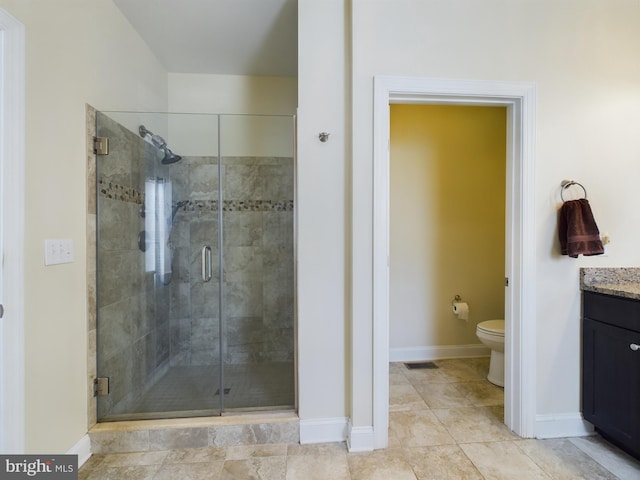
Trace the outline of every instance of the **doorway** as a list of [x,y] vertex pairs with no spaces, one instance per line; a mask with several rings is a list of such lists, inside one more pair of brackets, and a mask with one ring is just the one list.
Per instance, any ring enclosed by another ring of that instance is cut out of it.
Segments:
[[505,278],[508,285],[505,291],[505,425],[522,437],[532,437],[534,433],[535,413],[535,371],[536,343],[535,314],[534,155],[535,85],[524,83],[380,76],[374,79],[374,147],[373,252],[373,381],[374,389],[373,408],[374,448],[386,448],[388,440],[389,304],[389,143],[390,103],[503,106],[507,108],[506,230]]
[[[466,358],[486,355],[486,349],[476,337],[476,325],[483,320],[504,319],[506,144],[506,107],[394,104],[391,106],[390,159],[390,358],[392,362],[420,361],[448,358]],[[451,308],[457,297],[471,307],[466,315],[455,316]]]

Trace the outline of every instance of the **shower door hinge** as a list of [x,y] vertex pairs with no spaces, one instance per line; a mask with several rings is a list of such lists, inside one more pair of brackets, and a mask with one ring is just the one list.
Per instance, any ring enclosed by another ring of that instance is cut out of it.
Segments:
[[98,155],[109,155],[109,137],[94,137],[94,153]]
[[109,377],[98,377],[94,379],[94,396],[107,396],[109,393]]

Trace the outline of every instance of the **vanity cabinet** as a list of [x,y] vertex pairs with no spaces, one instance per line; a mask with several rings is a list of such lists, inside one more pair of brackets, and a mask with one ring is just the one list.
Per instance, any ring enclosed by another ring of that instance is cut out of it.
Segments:
[[582,409],[584,418],[595,426],[599,433],[637,458],[640,458],[640,301],[609,295],[585,291],[583,297]]

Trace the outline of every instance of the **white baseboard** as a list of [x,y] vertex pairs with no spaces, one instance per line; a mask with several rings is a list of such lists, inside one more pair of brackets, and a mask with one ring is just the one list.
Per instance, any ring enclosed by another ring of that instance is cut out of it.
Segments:
[[454,358],[490,356],[490,349],[482,344],[470,344],[468,345],[423,346],[421,347],[391,348],[389,352],[389,358],[391,362],[410,362]]
[[348,418],[344,417],[331,418],[306,420],[300,420],[300,444],[306,444],[340,442],[346,441],[347,433]]
[[92,456],[90,439],[88,434],[86,434],[66,453],[71,454],[78,455],[78,469]]
[[535,437],[540,439],[583,436],[594,435],[594,426],[583,419],[582,413],[578,413],[556,414],[545,414],[536,416],[535,433]]
[[350,418],[348,424],[347,447],[349,452],[368,452],[374,450],[374,434],[373,427],[369,426],[361,427],[353,427]]

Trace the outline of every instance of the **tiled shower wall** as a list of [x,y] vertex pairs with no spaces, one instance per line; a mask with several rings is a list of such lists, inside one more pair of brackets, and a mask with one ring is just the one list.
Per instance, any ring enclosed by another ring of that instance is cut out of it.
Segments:
[[[220,357],[219,325],[218,166],[216,157],[184,157],[180,163],[162,166],[155,157],[156,151],[135,134],[99,113],[100,136],[110,136],[110,155],[98,158],[97,195],[100,218],[98,229],[98,294],[97,353],[100,361],[98,373],[110,377],[111,394],[98,402],[98,416],[123,413],[171,366],[218,365]],[[223,358],[225,363],[238,364],[270,362],[292,362],[294,354],[293,255],[293,159],[277,157],[223,157],[221,170],[223,193],[223,303],[224,333]],[[144,255],[138,248],[138,233],[145,228],[142,213],[145,179],[161,177],[172,183],[172,205],[180,204],[169,239],[173,253],[171,282],[157,282],[153,273],[145,273]],[[212,248],[212,280],[204,283],[201,276],[201,250],[206,244]],[[89,181],[92,177],[92,160],[89,154]],[[89,221],[93,218],[90,194]],[[92,342],[91,324],[89,337]]]
[[144,229],[144,219],[141,215],[146,173],[144,167],[148,148],[139,137],[99,112],[97,136],[109,137],[110,151],[108,156],[98,156],[98,268],[97,272],[98,294],[97,350],[99,375],[109,377],[110,394],[98,400],[98,417],[122,413],[146,391],[169,368],[170,328],[169,319],[170,305],[169,288],[156,281],[153,272],[145,272],[145,257],[138,247],[138,233]]
[[[293,361],[293,162],[291,158],[237,157],[222,157],[223,215],[223,285],[222,304],[224,332],[223,358],[225,363],[236,364]],[[174,248],[174,278],[171,284],[171,365],[219,365],[219,306],[218,191],[218,166],[216,157],[186,157],[178,164],[173,165],[170,178],[173,184],[174,204],[186,202],[177,212],[170,240]],[[201,253],[204,246],[211,246],[213,255],[213,279],[204,283],[201,276]]]

